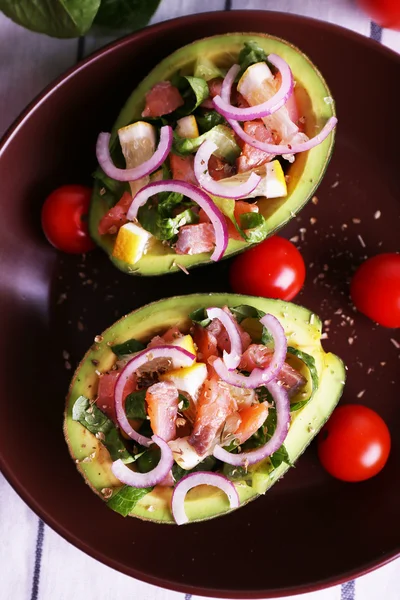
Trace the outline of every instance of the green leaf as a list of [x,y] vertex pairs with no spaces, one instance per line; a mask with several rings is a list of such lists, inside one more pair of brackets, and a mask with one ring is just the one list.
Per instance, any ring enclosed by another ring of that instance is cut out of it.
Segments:
[[271,463],[275,469],[279,467],[282,462],[283,462],[289,465],[289,466],[293,466],[293,465],[290,460],[288,453],[283,443],[280,448],[274,453],[270,456],[270,459]]
[[225,476],[229,479],[234,481],[239,480],[249,480],[251,483],[251,474],[249,474],[247,470],[243,467],[231,465],[224,463],[222,471]]
[[291,412],[297,411],[304,407],[307,403],[311,401],[317,390],[319,386],[319,379],[318,372],[316,367],[315,360],[312,356],[296,348],[292,347],[288,347],[287,352],[297,357],[306,365],[309,370],[311,378],[312,386],[311,394],[308,399],[297,402],[291,404],[290,408]]
[[141,454],[141,455],[137,461],[137,467],[139,472],[144,473],[150,472],[152,470],[156,467],[160,459],[161,451],[159,447],[155,445],[153,446]]
[[146,347],[143,343],[135,339],[131,339],[121,343],[109,347],[112,351],[119,359],[124,357],[124,356],[132,354],[138,352],[142,350]]
[[133,31],[145,27],[158,7],[160,0],[102,0],[100,8],[95,19],[95,23],[109,28],[120,29],[129,29]]
[[181,138],[175,134],[172,149],[174,153],[183,156],[196,152],[197,150],[206,139],[214,142],[217,146],[217,150],[215,151],[215,155],[220,158],[223,158],[232,163],[240,154],[241,150],[231,129],[224,125],[217,125],[208,131],[195,138]]
[[175,482],[177,482],[185,476],[191,473],[198,472],[206,472],[213,471],[216,465],[216,459],[212,456],[207,456],[204,460],[191,470],[186,470],[181,467],[176,463],[172,466],[172,472]]
[[141,390],[130,393],[125,400],[125,412],[128,419],[146,419],[147,415],[146,407],[145,402],[146,390]]
[[217,112],[213,110],[212,111],[208,111],[201,115],[196,115],[196,119],[199,129],[202,134],[209,131],[218,125],[224,124],[226,123],[224,117]]
[[[236,317],[239,323],[246,318],[253,318],[259,321],[259,320],[267,314],[263,311],[259,310],[252,306],[248,305],[242,305],[230,309],[231,311]],[[273,339],[271,335],[268,331],[266,327],[262,326],[261,343],[267,346],[271,345]]]
[[184,106],[180,107],[176,112],[178,116],[186,116],[192,114],[205,99],[209,97],[209,90],[207,82],[202,78],[190,76],[181,76],[177,86],[181,93],[184,101]]
[[238,81],[247,68],[253,64],[267,61],[267,56],[265,52],[257,43],[253,41],[248,41],[250,42],[245,42],[244,47],[239,54],[238,60],[241,68],[237,76],[236,81]]
[[245,213],[240,216],[240,227],[243,232],[243,236],[246,241],[250,243],[259,243],[264,240],[268,236],[269,230],[268,225],[266,220],[262,214],[253,212],[248,212],[250,213]]
[[189,224],[198,223],[199,216],[190,209],[187,209],[172,218],[163,218],[155,206],[153,206],[149,203],[139,209],[138,219],[143,228],[150,232],[159,240],[173,240],[179,232],[179,228],[185,225]]
[[153,487],[143,488],[136,488],[126,485],[121,488],[108,500],[107,504],[111,509],[125,517],[131,512],[140,499],[153,490]]
[[179,410],[184,411],[188,409],[189,409],[190,405],[189,399],[184,395],[180,393],[179,392],[178,400],[179,402],[178,407],[179,405]]
[[189,317],[193,322],[198,324],[205,328],[206,327],[211,323],[211,319],[207,316],[205,308],[199,308],[189,314]]
[[158,204],[157,208],[160,216],[164,218],[168,218],[172,216],[172,211],[180,205],[183,201],[183,194],[178,193],[174,192],[163,192],[158,194]]
[[113,461],[120,459],[127,464],[135,461],[135,459],[127,450],[117,429],[112,422],[95,404],[91,404],[88,398],[81,396],[75,402],[72,409],[72,419],[77,421],[92,433],[97,436],[100,441],[108,450]]
[[100,0],[0,0],[0,9],[7,16],[15,22],[31,30],[46,34],[50,36],[61,38],[66,38],[77,37],[85,34],[91,26],[100,6]]

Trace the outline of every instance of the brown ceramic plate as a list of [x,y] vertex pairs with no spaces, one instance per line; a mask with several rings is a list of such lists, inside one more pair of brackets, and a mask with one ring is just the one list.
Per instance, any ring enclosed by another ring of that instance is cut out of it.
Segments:
[[[1,185],[0,254],[1,407],[0,436],[1,466],[7,478],[32,509],[66,539],[102,562],[132,576],[162,587],[204,595],[233,598],[268,598],[312,590],[356,576],[392,559],[398,553],[400,536],[399,503],[399,351],[390,338],[400,340],[398,332],[381,328],[353,311],[348,299],[348,278],[364,257],[380,252],[398,250],[399,235],[398,110],[399,57],[374,42],[334,26],[304,18],[266,12],[235,11],[191,16],[156,25],[106,48],[66,74],[33,103],[9,131],[1,147],[0,176]],[[87,182],[95,165],[94,146],[98,131],[108,130],[133,87],[161,58],[194,39],[220,33],[251,30],[282,36],[301,48],[323,72],[336,99],[339,121],[336,150],[318,195],[319,203],[310,205],[283,232],[288,237],[297,236],[308,268],[306,287],[297,300],[329,321],[325,346],[342,357],[348,365],[348,382],[342,402],[361,402],[378,410],[392,431],[393,449],[387,465],[378,476],[362,484],[345,484],[330,478],[319,465],[314,443],[290,473],[265,496],[229,516],[179,529],[120,517],[102,504],[84,483],[71,460],[62,433],[64,400],[72,370],[96,335],[122,315],[150,301],[176,294],[206,291],[228,291],[229,260],[191,273],[136,280],[117,271],[100,249],[83,258],[58,254],[43,239],[39,218],[42,201],[52,189],[64,183]]]

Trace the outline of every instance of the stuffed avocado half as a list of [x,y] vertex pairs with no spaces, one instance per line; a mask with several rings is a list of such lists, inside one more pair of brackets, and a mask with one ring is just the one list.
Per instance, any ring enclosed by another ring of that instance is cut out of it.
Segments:
[[[137,87],[120,113],[110,136],[101,133],[96,147],[100,165],[96,173],[89,218],[90,233],[97,244],[104,249],[118,268],[130,274],[143,275],[158,275],[207,263],[239,253],[276,232],[298,213],[315,192],[324,174],[333,150],[336,120],[333,98],[320,72],[302,52],[286,41],[264,34],[236,33],[202,39],[180,49],[159,63]],[[129,181],[129,172],[136,178]]]
[[296,461],[329,417],[340,399],[345,381],[344,365],[336,355],[325,352],[321,345],[321,323],[318,317],[305,308],[283,301],[229,294],[196,294],[161,300],[137,310],[124,317],[96,338],[77,370],[71,384],[65,410],[64,431],[71,455],[88,485],[113,509],[121,514],[164,523],[199,521],[222,515],[265,493]]

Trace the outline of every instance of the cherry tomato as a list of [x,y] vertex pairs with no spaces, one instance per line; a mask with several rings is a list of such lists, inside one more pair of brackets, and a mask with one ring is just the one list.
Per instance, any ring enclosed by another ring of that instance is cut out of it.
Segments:
[[373,257],[365,261],[358,269],[354,275],[351,284],[350,291],[352,300],[358,310],[379,324],[390,328],[400,327],[400,254],[394,253],[385,253]]
[[69,253],[84,253],[96,247],[89,235],[87,223],[87,217],[92,190],[90,188],[80,185],[65,185],[53,191],[46,199],[42,208],[41,219],[43,231],[49,242],[59,250]]
[[374,21],[383,27],[400,30],[400,4],[399,0],[359,0],[360,5]]
[[383,419],[374,411],[362,405],[349,404],[337,408],[319,435],[318,442],[318,453],[321,464],[332,476],[344,481],[354,482],[368,479],[379,473],[386,463],[390,452],[391,442],[390,433]]
[[280,299],[289,301],[299,292],[303,285],[305,278],[305,266],[304,261],[300,253],[292,243],[285,239],[274,235],[258,245],[237,257],[231,265],[230,274],[230,283],[232,288],[236,293],[240,293]]

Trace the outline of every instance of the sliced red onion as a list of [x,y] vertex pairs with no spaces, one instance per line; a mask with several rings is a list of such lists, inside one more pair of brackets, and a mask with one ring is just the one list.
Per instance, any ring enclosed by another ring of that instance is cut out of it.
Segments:
[[[319,134],[309,140],[296,144],[278,145],[262,142],[247,134],[236,120],[228,119],[228,123],[236,134],[246,143],[260,150],[270,154],[293,154],[309,150],[323,142],[337,124],[337,117],[331,117],[327,122]],[[230,98],[232,85],[237,74],[240,69],[238,65],[234,65],[228,72],[224,80],[221,90],[221,97],[228,103]]]
[[217,319],[221,322],[225,329],[229,338],[231,348],[229,354],[225,349],[223,352],[223,361],[225,365],[230,371],[236,369],[239,364],[243,351],[242,341],[238,330],[236,322],[231,314],[231,313],[226,312],[222,309],[213,307],[206,310],[207,314],[210,319]]
[[208,168],[208,163],[211,156],[218,148],[216,144],[210,140],[205,140],[200,147],[195,156],[194,165],[194,173],[201,187],[207,192],[223,198],[228,198],[237,199],[249,195],[257,187],[261,180],[260,176],[253,172],[247,180],[241,184],[231,186],[213,179],[209,173]]
[[125,366],[122,370],[117,380],[114,393],[114,399],[117,421],[122,430],[132,439],[142,445],[147,447],[151,444],[151,440],[135,431],[131,426],[126,416],[124,408],[124,391],[126,383],[130,376],[136,372],[139,367],[155,358],[171,358],[179,361],[182,366],[191,366],[196,357],[191,353],[181,347],[169,345],[164,345],[146,349],[136,354]]
[[189,520],[185,512],[184,503],[186,495],[191,489],[200,485],[207,485],[219,488],[227,495],[231,509],[238,508],[240,504],[239,496],[233,483],[223,475],[211,472],[197,472],[186,475],[178,482],[174,489],[172,500],[172,512],[177,525],[186,524]]
[[287,391],[275,381],[270,381],[266,386],[273,398],[275,403],[277,422],[275,432],[268,442],[263,446],[255,450],[234,454],[225,450],[220,446],[216,446],[213,453],[214,457],[230,465],[246,467],[257,463],[276,452],[284,442],[288,432],[290,421],[290,403]]
[[149,184],[141,189],[135,196],[131,205],[127,213],[128,220],[133,220],[137,218],[139,208],[144,205],[150,197],[160,192],[174,192],[183,194],[198,204],[204,211],[210,219],[215,231],[215,237],[216,241],[215,248],[210,258],[214,261],[220,260],[224,253],[228,244],[228,230],[225,218],[223,214],[205,192],[192,184],[175,180],[165,180]]
[[173,129],[169,126],[163,126],[160,130],[160,138],[158,146],[152,157],[136,167],[128,169],[123,169],[116,167],[112,161],[109,149],[110,133],[99,133],[96,146],[96,154],[99,164],[106,175],[118,181],[123,181],[128,182],[140,179],[154,172],[160,167],[167,157],[171,149],[173,140]]
[[112,463],[111,470],[115,477],[125,484],[132,487],[141,488],[152,487],[163,481],[168,475],[174,463],[173,455],[171,450],[166,442],[156,435],[153,435],[151,439],[152,442],[159,446],[161,453],[160,459],[156,467],[147,473],[141,473],[133,471],[123,463],[124,462],[120,459]]
[[285,361],[287,350],[287,341],[284,330],[277,318],[270,314],[267,314],[259,320],[265,326],[272,335],[274,343],[274,350],[270,364],[265,369],[255,368],[248,377],[236,371],[229,371],[221,358],[216,359],[213,364],[214,369],[221,379],[227,383],[238,387],[252,389],[265,385],[278,376],[282,368]]
[[[276,67],[280,71],[282,80],[280,88],[273,97],[261,104],[245,108],[239,108],[230,104],[230,94],[228,98],[224,97],[218,95],[213,98],[214,105],[217,111],[227,119],[231,119],[243,121],[249,121],[267,116],[272,114],[284,106],[293,91],[293,79],[291,70],[288,64],[281,58],[273,53],[268,56],[268,61]],[[228,78],[234,80],[240,69],[239,65],[233,65],[229,71],[224,81]]]

